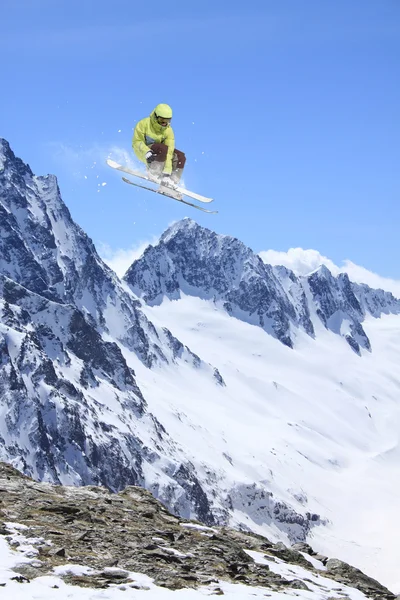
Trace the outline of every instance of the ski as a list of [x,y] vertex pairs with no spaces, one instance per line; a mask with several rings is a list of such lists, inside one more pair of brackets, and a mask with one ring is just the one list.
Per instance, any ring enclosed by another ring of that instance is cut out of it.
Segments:
[[[113,168],[134,176],[145,180],[152,183],[156,183],[153,181],[142,172],[130,169],[121,165],[118,163],[110,159],[107,159],[107,164]],[[187,196],[195,200],[205,203],[209,203],[213,201],[213,199],[201,195],[178,186],[177,191],[183,195]]]
[[182,199],[177,198],[165,192],[160,190],[160,188],[156,189],[140,184],[133,182],[126,178],[122,176],[122,180],[127,183],[134,186],[151,191],[158,194],[163,195],[169,198],[173,199],[186,205],[197,209],[203,212],[211,214],[217,214],[219,211],[211,211],[192,203]]

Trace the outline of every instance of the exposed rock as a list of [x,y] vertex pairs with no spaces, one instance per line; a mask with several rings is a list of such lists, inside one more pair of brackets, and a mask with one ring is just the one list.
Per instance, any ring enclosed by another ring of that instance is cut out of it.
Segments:
[[235,510],[248,512],[255,523],[260,525],[274,522],[275,526],[287,535],[289,539],[293,543],[300,540],[305,540],[307,536],[313,527],[321,523],[319,515],[312,515],[307,512],[305,516],[298,513],[291,507],[284,503],[273,498],[272,494],[259,486],[255,484],[248,485],[242,484],[237,484],[230,492],[227,501],[229,508]]
[[337,581],[358,589],[363,592],[366,596],[375,600],[395,600],[395,596],[386,588],[377,581],[367,576],[360,570],[351,566],[344,562],[334,558],[326,560],[326,576]]
[[[51,574],[54,567],[62,566],[64,582],[84,587],[105,588],[116,584],[141,589],[147,588],[131,578],[131,572],[138,572],[150,576],[157,585],[173,589],[214,585],[212,593],[221,594],[218,582],[226,581],[261,587],[276,591],[288,589],[310,589],[307,578],[285,578],[273,572],[267,565],[257,564],[245,550],[262,553],[272,561],[278,558],[293,567],[298,564],[315,576],[328,577],[361,590],[370,598],[376,600],[395,600],[395,596],[385,588],[356,569],[335,559],[328,560],[327,571],[317,572],[296,549],[286,548],[283,543],[274,544],[260,535],[237,531],[224,527],[207,527],[195,522],[185,523],[170,513],[146,489],[131,486],[116,495],[101,487],[65,487],[35,482],[4,463],[0,463],[0,487],[1,493],[0,518],[3,522],[0,532],[18,553],[32,560],[16,568],[16,581],[27,584],[30,580],[42,575]],[[84,574],[78,575],[73,572],[73,565],[84,566]],[[307,549],[309,554],[315,554],[307,544],[296,544],[297,548]],[[346,588],[339,586],[341,597],[345,597]]]
[[267,552],[278,557],[286,562],[293,564],[298,564],[304,567],[309,568],[310,563],[297,551],[292,549],[287,548],[283,543],[278,543],[271,547]]
[[292,545],[292,549],[297,551],[306,553],[312,556],[315,554],[311,546],[308,544],[304,542],[298,542]]
[[66,575],[65,580],[71,583],[93,587],[105,587],[115,580],[129,582],[129,571],[148,574],[159,585],[176,589],[195,586],[223,579],[279,589],[283,579],[264,567],[256,565],[243,549],[244,545],[261,548],[264,538],[220,528],[206,536],[201,529],[182,527],[178,518],[171,514],[145,489],[132,486],[117,494],[112,494],[104,488],[90,486],[78,488],[36,483],[20,474],[10,467],[0,462],[0,488],[3,492],[0,514],[5,523],[10,519],[26,527],[22,532],[2,525],[1,532],[15,542],[22,536],[38,540],[33,543],[38,561],[33,565],[22,565],[18,570],[23,577],[31,578],[51,572],[53,567],[65,564],[66,558],[73,564],[83,564],[93,570],[84,576]]

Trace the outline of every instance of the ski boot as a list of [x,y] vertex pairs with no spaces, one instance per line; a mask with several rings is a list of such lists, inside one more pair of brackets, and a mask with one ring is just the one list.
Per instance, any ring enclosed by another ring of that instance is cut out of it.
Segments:
[[178,185],[173,176],[164,175],[161,180],[160,185],[159,192],[171,196],[178,200],[182,200],[183,196],[181,192],[180,193],[178,189]]

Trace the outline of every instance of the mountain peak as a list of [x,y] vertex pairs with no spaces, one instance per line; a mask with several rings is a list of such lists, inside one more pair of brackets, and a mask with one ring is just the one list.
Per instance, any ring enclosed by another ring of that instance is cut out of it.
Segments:
[[7,153],[12,153],[12,151],[8,141],[3,138],[0,137],[0,153],[4,154]]
[[177,235],[184,233],[184,234],[193,233],[204,230],[204,231],[209,233],[213,233],[212,231],[202,227],[195,221],[192,219],[187,217],[183,219],[175,222],[167,228],[160,238],[160,242],[168,243],[172,239]]
[[[264,264],[260,257],[238,239],[227,235],[222,235],[201,226],[191,219],[185,219],[172,225],[163,235],[158,245],[148,248],[144,256],[133,264],[124,277],[134,292],[150,304],[160,304],[165,295],[175,300],[181,297],[181,293],[198,296],[204,299],[210,299],[219,304],[232,316],[241,315],[242,319],[262,327],[287,345],[292,346],[290,335],[290,322],[296,321],[296,310],[288,300],[280,282],[269,265]],[[302,306],[297,306],[302,315],[302,321],[309,332],[313,330],[307,314],[303,314],[304,301]]]
[[24,163],[20,158],[16,157],[7,140],[0,138],[0,173],[5,172],[11,169],[15,171],[20,175],[27,175],[31,177],[34,175],[31,169],[28,164]]
[[334,277],[331,272],[325,264],[321,264],[319,267],[307,275],[307,277],[313,276],[313,275],[319,278],[331,279]]

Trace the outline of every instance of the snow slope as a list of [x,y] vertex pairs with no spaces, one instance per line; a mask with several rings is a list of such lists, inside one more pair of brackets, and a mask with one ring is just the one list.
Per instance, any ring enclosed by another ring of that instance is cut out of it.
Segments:
[[199,470],[211,467],[218,475],[214,485],[219,497],[229,492],[233,513],[230,524],[244,524],[272,538],[287,540],[285,527],[280,528],[268,518],[269,493],[286,502],[300,512],[320,515],[325,524],[310,529],[308,540],[317,550],[330,556],[335,556],[360,568],[393,589],[400,589],[398,570],[400,551],[394,532],[397,526],[400,494],[400,377],[398,366],[400,359],[400,317],[386,314],[378,320],[368,316],[363,324],[375,351],[363,351],[361,357],[354,353],[342,338],[315,321],[316,339],[298,331],[295,349],[290,349],[258,327],[231,317],[208,300],[182,295],[179,301],[164,300],[159,306],[143,307],[151,322],[165,325],[182,341],[218,368],[226,384],[221,390],[200,384],[189,372],[180,373],[178,394],[174,372],[167,368],[155,371],[150,379],[144,368],[135,365],[138,382],[149,404],[149,409],[158,416],[173,438],[179,439],[187,449],[188,455]]

